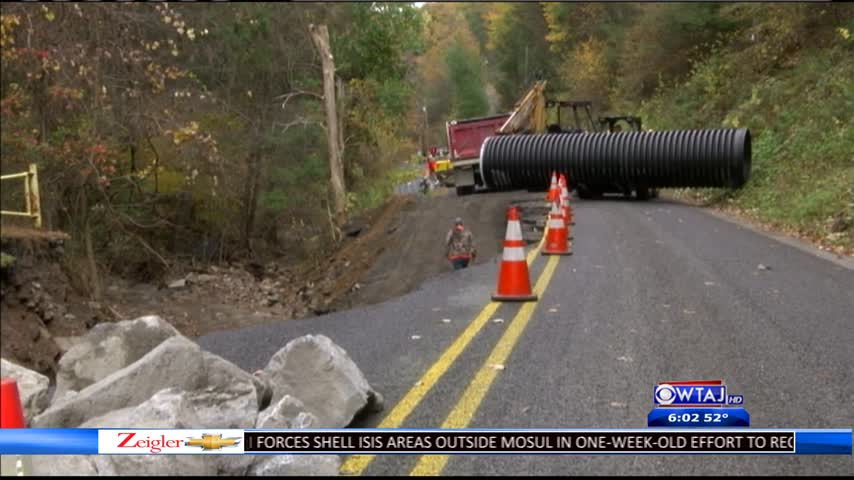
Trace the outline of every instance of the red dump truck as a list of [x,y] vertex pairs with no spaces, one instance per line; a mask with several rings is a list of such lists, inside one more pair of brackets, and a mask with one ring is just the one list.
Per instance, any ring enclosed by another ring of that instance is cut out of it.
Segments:
[[481,147],[486,138],[495,135],[496,131],[502,127],[512,114],[508,113],[494,116],[448,121],[446,125],[447,131],[449,152],[453,173],[448,178],[448,186],[455,186],[457,195],[467,195],[473,193],[477,185],[483,185],[479,170],[479,159]]

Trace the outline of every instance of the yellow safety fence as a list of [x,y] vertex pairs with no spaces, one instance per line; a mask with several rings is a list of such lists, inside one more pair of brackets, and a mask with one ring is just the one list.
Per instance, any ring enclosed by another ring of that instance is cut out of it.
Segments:
[[24,181],[25,203],[26,211],[0,210],[0,215],[17,216],[22,216],[27,217],[33,220],[34,227],[41,228],[42,224],[42,220],[40,204],[40,198],[38,184],[38,170],[36,164],[30,164],[28,171],[0,176],[0,180],[4,181],[22,178]]

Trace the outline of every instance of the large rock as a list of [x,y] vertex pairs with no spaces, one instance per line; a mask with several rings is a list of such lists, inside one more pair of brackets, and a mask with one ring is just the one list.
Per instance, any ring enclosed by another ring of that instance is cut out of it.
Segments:
[[[105,415],[91,419],[81,425],[82,428],[136,428],[187,429],[204,427],[195,411],[194,399],[190,393],[173,389],[166,389],[156,393],[148,400],[139,405],[110,412]],[[187,455],[166,455],[156,456],[134,455],[108,455],[94,457],[94,465],[100,475],[130,475],[135,476],[166,475],[170,476],[185,475],[215,475],[217,471],[217,456]]]
[[33,476],[97,476],[99,472],[95,464],[96,455],[40,455],[38,456],[33,456]]
[[[318,423],[317,419],[313,414],[305,412],[305,407],[301,401],[289,395],[285,395],[277,402],[271,405],[257,416],[256,428],[269,429],[314,428]],[[256,465],[261,471],[274,470],[285,467],[274,462],[264,467],[258,466],[266,458],[262,456],[243,456],[235,457],[221,456],[223,461],[221,471],[232,475],[245,476],[252,465]]]
[[278,455],[274,456],[259,456],[258,460],[251,466],[248,473],[253,476],[338,476],[341,463],[341,458],[337,455]]
[[152,397],[156,392],[168,388],[190,391],[202,388],[206,385],[207,375],[201,350],[197,344],[182,336],[175,336],[166,340],[134,363],[83,389],[75,395],[67,396],[37,417],[33,423],[34,427],[68,428],[77,426],[89,419],[103,415],[111,411],[138,405]]
[[317,428],[319,422],[317,418],[314,414],[305,412],[299,412],[290,422],[290,428],[299,429]]
[[263,370],[258,370],[253,373],[253,381],[255,385],[259,403],[258,408],[259,411],[266,409],[270,405],[272,398],[272,387],[268,378]]
[[263,411],[259,414],[257,419],[256,428],[263,429],[315,428],[319,423],[316,417],[312,414],[307,412],[304,404],[300,400],[295,398],[290,395],[284,395],[280,400]]
[[114,323],[102,323],[97,325],[88,333],[77,341],[60,359],[57,370],[57,385],[55,394],[58,399],[68,390],[80,391],[115,372],[137,361],[168,338],[179,335],[176,329],[159,317],[155,316],[145,316],[136,319]]
[[341,347],[333,343],[328,337],[321,335],[306,335],[290,342],[273,356],[265,368],[264,376],[268,379],[273,389],[272,402],[276,403],[286,395],[300,399],[306,407],[306,411],[317,417],[317,424],[313,428],[342,428],[348,426],[357,414],[366,409],[375,410],[380,397],[373,390],[360,370]]
[[94,458],[94,463],[100,476],[166,476],[170,477],[191,476],[213,476],[217,474],[217,455],[99,455]]
[[[179,336],[168,340],[151,352],[165,354],[177,347],[178,352],[185,350],[196,352],[189,355],[172,356],[175,365],[186,364],[196,372],[185,384],[158,391],[150,398],[135,406],[114,410],[82,422],[81,428],[175,428],[186,429],[209,428],[253,428],[258,414],[258,402],[254,377],[221,357],[199,350],[197,345],[184,337]],[[210,456],[164,456],[160,459],[136,455],[98,457],[93,462],[100,475],[130,474],[141,475],[176,475],[183,471],[193,475],[244,475],[253,461],[253,457],[224,455]],[[167,385],[174,375],[166,374],[148,379],[142,383]],[[70,397],[72,402],[112,379],[112,376]],[[154,360],[147,356],[115,375],[134,368],[141,363]],[[76,407],[67,407],[72,414],[78,414]],[[179,371],[178,378],[185,375]],[[193,359],[188,364],[186,357]],[[57,414],[54,418],[64,418]]]
[[188,392],[200,421],[198,428],[222,428],[251,429],[255,425],[259,406],[254,377],[233,364],[220,357],[208,352],[202,352],[202,356],[206,375],[204,386],[199,389]]
[[[202,474],[210,474],[216,470],[212,459],[194,455],[191,460],[178,458],[173,455],[157,457],[120,455],[110,456],[83,455],[81,456],[59,456],[39,457],[34,464],[34,474],[47,476],[64,475],[80,476],[78,475],[165,475],[176,473],[181,469]],[[167,389],[158,392],[148,400],[137,406],[116,410],[82,423],[81,428],[197,428],[200,422],[194,412],[192,401],[187,393],[173,389]]]
[[[219,420],[210,418],[203,420],[201,416],[208,415],[208,411],[197,409],[200,397],[207,395],[201,391],[186,392],[173,389],[167,389],[156,393],[152,398],[140,405],[111,412],[100,417],[89,420],[83,424],[81,428],[166,428],[189,429],[210,428],[252,428],[252,425],[245,427],[245,421],[254,421],[256,413],[253,408],[245,420],[235,422],[234,410],[225,405],[223,418]],[[193,456],[169,455],[155,461],[135,456],[111,456],[109,460],[101,458],[95,459],[94,464],[102,474],[143,475],[173,475],[184,469],[199,475],[244,475],[254,459],[250,456],[217,455],[213,456]],[[254,405],[254,389],[249,401]]]
[[204,426],[196,414],[193,400],[188,392],[170,388],[159,391],[146,401],[136,406],[119,409],[98,417],[90,419],[83,423],[79,428],[129,428],[186,429],[203,428]]
[[47,408],[49,401],[48,389],[49,387],[49,380],[46,376],[4,359],[0,359],[0,377],[5,378],[11,378],[16,380],[20,398],[27,421],[29,422],[37,415]]

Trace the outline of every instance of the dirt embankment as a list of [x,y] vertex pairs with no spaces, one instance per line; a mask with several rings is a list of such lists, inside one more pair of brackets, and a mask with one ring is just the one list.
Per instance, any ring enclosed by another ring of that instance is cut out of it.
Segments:
[[218,330],[239,328],[268,321],[308,317],[360,305],[376,303],[408,293],[433,276],[452,270],[445,257],[444,238],[455,217],[461,217],[473,234],[478,253],[475,263],[491,262],[501,252],[506,226],[506,210],[511,205],[521,206],[524,233],[532,242],[540,238],[535,228],[541,229],[546,210],[541,193],[531,194],[523,192],[480,194],[462,197],[444,191],[430,196],[415,194],[394,196],[381,207],[357,218],[344,228],[345,235],[338,246],[325,260],[311,264],[291,265],[282,263],[217,265],[173,275],[167,282],[156,284],[131,282],[116,278],[104,278],[103,296],[98,303],[90,301],[85,294],[74,289],[66,271],[61,240],[46,238],[4,238],[3,251],[16,257],[14,268],[5,270],[2,285],[2,356],[47,374],[51,373],[59,356],[68,345],[67,337],[80,335],[99,322],[129,319],[148,314],[160,315],[187,336],[194,337]]
[[88,301],[86,297],[72,287],[65,266],[63,244],[67,236],[58,232],[49,232],[13,227],[3,227],[0,238],[5,258],[0,285],[0,356],[46,374],[51,374],[61,351],[62,338],[80,335],[99,322],[109,320],[112,316],[109,312],[105,312],[102,305]]
[[415,289],[427,279],[453,269],[445,257],[445,238],[456,217],[462,218],[466,226],[472,233],[478,253],[474,265],[493,261],[501,252],[507,225],[506,212],[510,205],[519,205],[524,222],[523,230],[529,241],[539,240],[539,236],[532,230],[537,227],[536,221],[543,219],[547,212],[542,193],[511,192],[479,194],[459,197],[451,193],[446,192],[436,196],[413,196],[408,207],[402,210],[388,231],[379,235],[374,239],[377,243],[375,263],[360,281],[360,289],[339,301],[340,308],[377,303],[405,294]]
[[123,301],[124,305],[146,305],[147,310],[134,307],[121,311],[128,319],[143,314],[158,313],[187,335],[196,336],[218,330],[238,328],[269,321],[314,316],[362,305],[378,303],[410,292],[426,280],[452,269],[445,257],[444,238],[455,217],[461,216],[473,234],[478,252],[475,264],[491,261],[501,252],[506,226],[506,210],[511,205],[520,205],[523,217],[523,229],[531,242],[541,237],[534,229],[542,229],[546,208],[540,193],[528,194],[523,192],[477,195],[458,197],[445,191],[438,195],[395,195],[382,206],[355,219],[344,228],[345,236],[335,251],[331,251],[326,259],[318,263],[289,267],[272,263],[251,275],[245,266],[217,267],[188,275],[184,287],[157,290],[144,286],[129,290],[141,299]]

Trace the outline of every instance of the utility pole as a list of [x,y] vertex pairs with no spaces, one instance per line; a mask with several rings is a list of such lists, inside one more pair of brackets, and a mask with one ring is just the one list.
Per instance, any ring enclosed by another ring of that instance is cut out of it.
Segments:
[[422,107],[422,110],[424,114],[424,123],[422,133],[422,151],[425,158],[428,154],[427,136],[428,134],[428,112],[426,102]]
[[528,46],[526,43],[525,50],[525,61],[524,80],[524,84],[526,88],[529,83],[528,72]]

